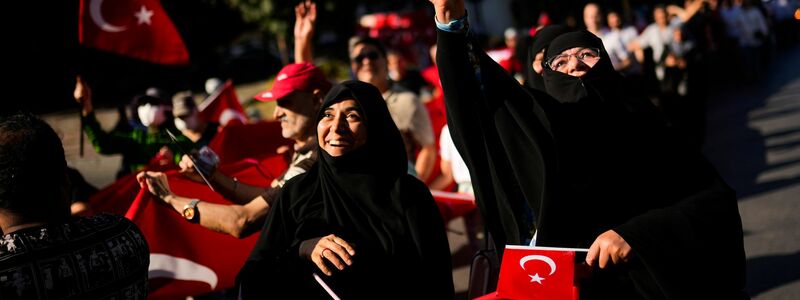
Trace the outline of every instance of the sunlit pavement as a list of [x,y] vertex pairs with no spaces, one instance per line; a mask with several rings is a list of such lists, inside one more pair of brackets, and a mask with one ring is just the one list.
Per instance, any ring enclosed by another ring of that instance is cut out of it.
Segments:
[[[747,289],[753,299],[763,300],[786,299],[798,299],[800,292],[800,47],[795,46],[791,51],[778,52],[769,66],[762,81],[754,85],[732,85],[709,98],[708,126],[705,152],[729,184],[736,190],[739,197],[739,207],[745,233],[748,278]],[[714,253],[705,253],[707,257],[714,260]]]

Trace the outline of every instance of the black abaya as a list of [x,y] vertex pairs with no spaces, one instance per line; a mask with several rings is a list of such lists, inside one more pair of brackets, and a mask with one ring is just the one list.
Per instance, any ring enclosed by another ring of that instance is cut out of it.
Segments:
[[[598,235],[608,230],[615,230],[632,246],[633,256],[629,262],[608,269],[595,271],[590,280],[581,283],[581,299],[737,299],[748,297],[742,292],[744,284],[744,255],[741,223],[734,194],[702,156],[677,143],[668,125],[650,103],[625,86],[619,74],[614,71],[600,40],[586,31],[563,34],[551,42],[546,53],[546,57],[574,47],[595,47],[601,49],[601,59],[584,77],[578,78],[546,69],[544,75],[546,90],[557,100],[516,92],[519,86],[492,71],[495,67],[480,51],[471,51],[467,35],[439,31],[437,60],[447,103],[451,133],[471,172],[476,191],[488,190],[492,193],[475,193],[479,208],[491,232],[508,232],[503,217],[519,215],[519,211],[504,212],[497,207],[520,200],[493,196],[506,195],[523,187],[541,187],[544,197],[532,198],[524,194],[527,203],[541,202],[540,206],[530,205],[537,214],[537,245],[588,248]],[[501,103],[522,103],[533,102],[530,107],[546,107],[547,117],[514,107],[506,109],[485,109]],[[509,125],[493,118],[499,112],[506,116],[527,114],[528,118],[515,118]],[[518,169],[528,169],[528,177],[493,167],[506,165]],[[470,56],[478,58],[480,72],[476,75]],[[526,129],[546,127],[552,135],[542,135],[548,131],[531,131]],[[504,242],[515,245],[515,240],[506,234]]]
[[406,173],[407,165],[402,139],[378,90],[366,82],[348,81],[334,87],[326,98],[317,121],[321,120],[324,109],[342,100],[355,99],[362,111],[367,130],[367,141],[361,148],[334,158],[320,148],[320,159],[307,173],[287,182],[279,199],[268,215],[261,235],[249,259],[239,275],[240,293],[246,299],[277,298],[327,298],[311,276],[318,269],[309,259],[299,257],[298,248],[302,241],[333,234],[355,246],[356,253],[352,259],[354,263],[343,271],[334,270],[332,277],[320,275],[342,299],[393,299],[421,297],[435,299],[453,299],[453,287],[449,248],[442,218],[428,189],[423,183]]

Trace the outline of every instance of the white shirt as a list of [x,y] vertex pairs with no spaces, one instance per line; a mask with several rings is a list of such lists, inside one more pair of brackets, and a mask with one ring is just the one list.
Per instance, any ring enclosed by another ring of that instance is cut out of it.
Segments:
[[447,125],[445,125],[442,130],[439,141],[440,145],[439,153],[442,160],[446,160],[450,162],[451,167],[454,180],[459,186],[459,190],[462,190],[461,184],[467,184],[471,185],[471,178],[466,164],[458,152],[453,142]]

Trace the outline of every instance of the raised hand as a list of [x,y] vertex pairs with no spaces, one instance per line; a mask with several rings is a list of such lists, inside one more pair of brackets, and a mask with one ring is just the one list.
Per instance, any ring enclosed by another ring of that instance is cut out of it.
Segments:
[[91,90],[88,84],[85,83],[79,75],[76,78],[76,85],[74,90],[73,95],[77,103],[82,104],[82,110],[85,115],[93,111],[92,101],[92,97]]
[[448,23],[453,20],[458,19],[464,16],[465,12],[464,0],[430,0],[434,7],[436,15],[436,19],[441,23]]
[[165,202],[169,202],[169,198],[172,194],[168,182],[167,177],[164,173],[160,172],[145,171],[138,173],[136,177],[141,187],[145,187],[146,186],[150,193],[154,195],[158,198],[164,200]]
[[294,28],[295,52],[295,63],[306,62],[312,62],[313,58],[312,49],[312,40],[317,14],[316,5],[313,1],[306,0],[295,6],[295,16],[296,20]]

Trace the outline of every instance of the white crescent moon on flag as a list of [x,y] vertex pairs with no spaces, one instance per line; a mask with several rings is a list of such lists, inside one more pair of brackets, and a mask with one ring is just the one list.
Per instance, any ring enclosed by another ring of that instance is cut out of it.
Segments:
[[216,287],[218,280],[216,273],[211,269],[205,266],[190,260],[165,254],[150,254],[150,263],[148,271],[148,276],[150,279],[155,278],[172,278],[177,280],[198,281],[206,283],[210,286],[212,290]]
[[90,16],[94,23],[104,31],[111,32],[120,32],[126,30],[126,26],[115,26],[105,21],[102,15],[101,7],[104,0],[90,0]]
[[542,261],[548,264],[551,269],[550,273],[547,275],[551,275],[555,273],[556,269],[556,265],[554,261],[550,258],[546,256],[540,255],[529,255],[520,259],[520,265],[524,271],[525,269],[524,265],[529,261],[533,260],[537,260]]

